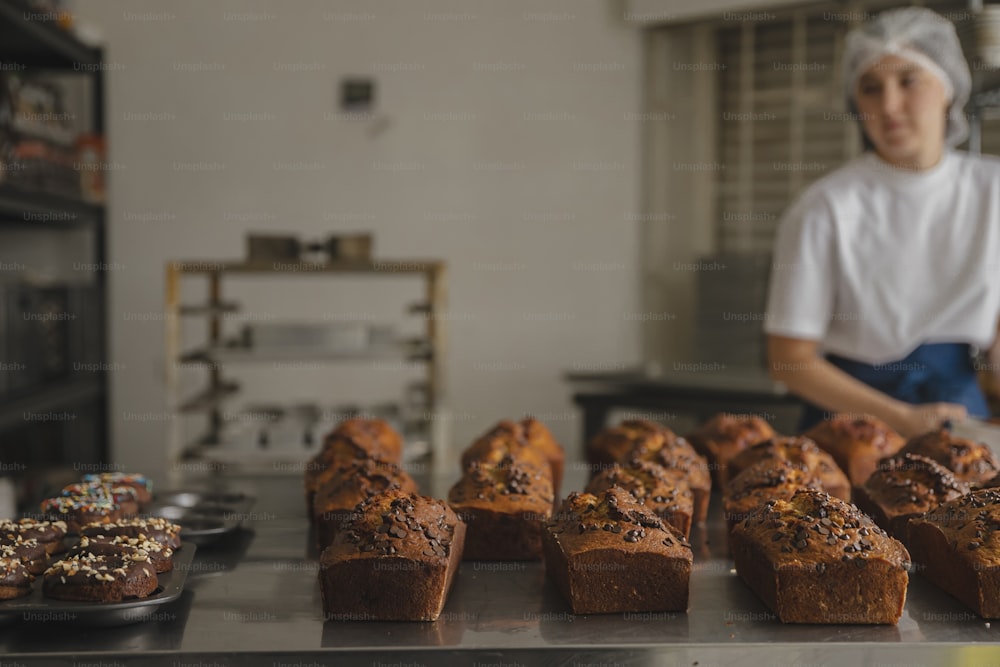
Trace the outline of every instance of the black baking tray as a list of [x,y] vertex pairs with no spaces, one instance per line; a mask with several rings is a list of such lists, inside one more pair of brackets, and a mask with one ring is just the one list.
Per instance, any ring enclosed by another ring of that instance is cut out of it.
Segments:
[[205,546],[213,545],[223,540],[231,539],[234,533],[241,528],[257,499],[253,496],[239,492],[227,492],[184,490],[172,490],[158,493],[146,513],[163,518],[182,526],[181,536],[183,540]]
[[176,551],[173,557],[173,569],[169,572],[158,574],[158,587],[152,596],[139,599],[132,599],[111,603],[64,601],[45,597],[42,592],[42,582],[40,576],[35,580],[31,594],[21,598],[0,602],[0,625],[17,622],[48,625],[66,623],[87,626],[111,627],[159,619],[158,608],[174,601],[181,596],[196,550],[196,545],[186,541],[180,550]]

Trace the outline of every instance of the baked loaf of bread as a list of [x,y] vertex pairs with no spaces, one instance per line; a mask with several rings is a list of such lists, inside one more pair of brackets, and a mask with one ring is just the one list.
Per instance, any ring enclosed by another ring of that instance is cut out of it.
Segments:
[[815,442],[803,437],[775,437],[758,443],[734,457],[729,463],[730,480],[734,478],[744,470],[762,461],[786,460],[804,465],[819,478],[826,492],[846,501],[851,501],[851,485],[845,474],[837,465],[832,456],[818,447]]
[[596,495],[573,492],[563,503],[553,520],[547,524],[543,539],[547,575],[569,603],[574,613],[584,614],[655,611],[686,611],[688,606],[689,584],[693,558],[691,549],[684,537],[676,533],[655,514],[623,489],[615,487]]
[[407,493],[417,493],[418,486],[411,476],[396,464],[372,459],[358,459],[343,468],[338,468],[339,472],[317,489],[313,507],[313,516],[317,531],[317,541],[319,549],[323,549],[331,543],[342,522],[348,517],[358,503],[390,489],[400,489]]
[[838,466],[845,472],[853,487],[862,486],[876,469],[880,460],[892,456],[905,445],[905,439],[884,422],[874,417],[841,413],[819,423],[803,435],[811,439],[822,449],[830,454]]
[[87,483],[115,486],[128,486],[135,489],[137,500],[141,509],[151,503],[153,487],[152,481],[144,475],[136,473],[108,472],[104,473],[83,475],[82,482]]
[[18,521],[10,520],[0,521],[0,533],[16,534],[25,539],[36,539],[45,549],[46,553],[51,554],[59,553],[66,550],[63,540],[66,535],[67,528],[65,522],[59,521],[53,522],[26,518]]
[[910,439],[899,452],[924,456],[933,460],[952,471],[957,479],[976,487],[988,482],[1000,472],[1000,467],[990,448],[985,444],[966,439],[955,437],[946,429],[940,429]]
[[85,526],[80,532],[81,536],[95,537],[100,536],[120,536],[155,541],[176,551],[182,547],[182,527],[172,523],[166,519],[158,517],[125,519],[109,523],[98,523]]
[[106,498],[96,498],[88,496],[61,496],[41,501],[41,513],[51,521],[60,521],[66,524],[67,534],[76,535],[83,526],[93,523],[111,523],[125,518],[120,506]]
[[437,619],[443,608],[461,558],[465,535],[465,525],[443,501],[391,489],[360,504],[352,517],[321,555],[319,578],[324,611],[327,619],[343,620],[432,621]]
[[401,463],[403,446],[402,437],[387,422],[377,419],[364,419],[356,418],[343,421],[325,437],[323,448],[307,462],[304,480],[307,513],[312,517],[315,494],[317,490],[344,468],[359,460],[366,459],[373,459],[397,464]]
[[103,602],[118,602],[126,598],[144,598],[154,593],[158,586],[158,579],[153,567],[148,560],[136,555],[120,557],[85,553],[58,561],[45,571],[43,581],[43,594],[47,597],[63,600]]
[[551,471],[552,483],[554,492],[557,497],[559,492],[564,474],[565,454],[563,447],[557,442],[549,429],[540,421],[532,417],[526,417],[519,422],[524,434],[525,439],[530,447],[540,452],[547,460]]
[[[530,442],[523,423],[517,423],[507,420],[502,420],[477,439],[462,453],[461,464],[464,471],[480,466],[495,467],[508,456],[549,471],[550,477],[552,469],[549,456],[539,447]],[[538,438],[536,427],[536,439]]]
[[782,459],[765,459],[744,470],[730,481],[729,491],[724,500],[724,515],[728,526],[731,530],[738,522],[742,521],[761,505],[773,499],[789,499],[800,489],[822,490],[822,480],[804,464]]
[[591,479],[585,490],[588,494],[599,495],[606,490],[616,487],[622,488],[630,493],[640,502],[649,508],[685,538],[689,537],[694,510],[693,494],[687,481],[686,473],[675,469],[668,469],[647,461],[634,461],[623,466],[617,464],[600,472]]
[[982,617],[989,619],[1000,618],[1000,492],[996,489],[982,489],[940,505],[923,516],[912,519],[909,525],[910,548],[917,571],[932,582],[971,608]]
[[448,502],[467,527],[463,558],[470,561],[487,560],[540,560],[542,556],[541,539],[542,527],[552,514],[554,499],[550,469],[507,455],[497,464],[486,464],[469,468],[449,491]]
[[0,600],[9,600],[25,596],[31,593],[31,576],[26,567],[18,558],[0,555]]
[[861,624],[896,624],[902,614],[908,583],[909,554],[902,544],[889,536],[854,506],[821,491],[800,489],[789,499],[772,500],[761,506],[731,531],[731,546],[737,574],[774,612],[783,623]]
[[[627,420],[621,426],[605,430],[603,440],[609,452],[620,457],[610,464],[600,463],[595,470],[608,467],[614,463],[622,464],[637,460],[650,462],[668,469],[682,471],[692,491],[694,507],[693,521],[699,523],[704,522],[707,516],[711,490],[711,475],[707,461],[695,451],[691,444],[668,428],[647,420]],[[593,442],[602,442],[602,434],[598,434]]]
[[106,536],[100,536],[92,537],[82,536],[77,544],[70,550],[69,557],[79,554],[91,554],[125,558],[126,557],[136,560],[148,559],[156,573],[164,573],[173,570],[173,549],[152,540],[133,538],[119,535],[114,537]]
[[698,453],[708,459],[712,467],[713,477],[718,488],[725,494],[728,483],[728,462],[739,453],[757,443],[773,437],[777,434],[767,421],[754,415],[719,413],[706,422],[696,430],[685,436]]
[[961,497],[970,491],[968,485],[958,481],[949,470],[932,460],[925,457],[911,454],[900,454],[882,461],[879,467],[862,486],[855,488],[854,495],[855,504],[891,535],[907,544],[907,525],[910,519],[933,509],[942,503]]
[[587,460],[592,466],[592,473],[595,474],[602,469],[630,459],[637,443],[649,438],[660,441],[667,440],[671,444],[679,438],[670,429],[650,420],[640,419],[626,419],[616,426],[603,429],[592,438],[587,447]]

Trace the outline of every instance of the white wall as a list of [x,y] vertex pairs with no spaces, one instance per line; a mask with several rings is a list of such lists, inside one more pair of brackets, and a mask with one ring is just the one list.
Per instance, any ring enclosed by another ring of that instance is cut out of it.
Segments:
[[[569,448],[578,447],[579,423],[560,374],[569,369],[614,369],[639,359],[639,329],[629,314],[639,309],[638,222],[641,127],[627,115],[641,110],[641,33],[623,18],[622,4],[603,0],[496,1],[306,0],[241,0],[232,2],[106,0],[76,5],[81,21],[100,27],[106,41],[109,160],[117,167],[110,175],[110,260],[124,266],[111,273],[112,359],[124,368],[112,377],[114,458],[127,467],[154,470],[163,463],[166,418],[163,373],[163,273],[166,260],[240,258],[246,230],[284,229],[310,239],[338,230],[372,229],[381,258],[444,258],[450,267],[449,382],[457,448],[499,418],[531,411],[542,415]],[[406,285],[355,281],[348,284],[284,283],[244,282],[235,293],[260,316],[312,316],[345,309],[381,314],[399,313]],[[391,391],[391,377],[357,367],[303,374],[257,373],[253,395],[342,400],[381,383]],[[337,79],[351,74],[373,74],[377,82],[377,121],[347,120],[332,113]],[[246,112],[256,120],[231,120]],[[200,162],[212,170],[191,171]]]

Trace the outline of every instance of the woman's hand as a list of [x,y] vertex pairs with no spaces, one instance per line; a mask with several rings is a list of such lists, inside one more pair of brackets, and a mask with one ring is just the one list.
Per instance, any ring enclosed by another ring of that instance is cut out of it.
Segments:
[[893,427],[902,435],[908,438],[941,428],[945,421],[959,421],[968,417],[966,406],[959,404],[941,402],[912,405],[903,404],[899,414],[893,421]]

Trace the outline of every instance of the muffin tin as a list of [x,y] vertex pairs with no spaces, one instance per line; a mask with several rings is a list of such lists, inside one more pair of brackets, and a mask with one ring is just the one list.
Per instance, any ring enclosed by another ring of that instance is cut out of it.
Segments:
[[210,545],[230,538],[242,525],[248,512],[255,504],[257,498],[241,492],[197,491],[193,490],[176,490],[157,493],[151,506],[146,512],[153,516],[161,517],[178,524],[182,527],[182,539],[186,542],[193,542],[202,546]]
[[[151,596],[110,603],[59,600],[45,597],[42,591],[42,577],[37,577],[32,586],[32,592],[26,596],[0,602],[0,625],[5,625],[19,621],[33,624],[66,623],[84,626],[118,626],[158,619],[158,608],[179,598],[181,594],[196,551],[196,546],[187,540],[173,556],[173,569],[169,572],[157,574],[158,587]],[[53,558],[58,561],[59,555]]]

